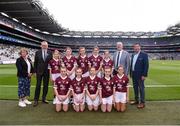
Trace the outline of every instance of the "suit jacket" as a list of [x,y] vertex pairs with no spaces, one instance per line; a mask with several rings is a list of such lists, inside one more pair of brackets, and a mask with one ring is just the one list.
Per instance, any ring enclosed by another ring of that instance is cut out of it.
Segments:
[[134,73],[132,70],[132,66],[134,54],[132,56],[131,60],[130,75],[132,78],[132,71],[135,75],[133,76],[139,77],[139,78],[143,76],[147,77],[148,75],[149,64],[148,55],[144,52],[140,51],[139,55],[138,56],[137,60],[134,67]]
[[[17,72],[17,76],[20,77],[28,77],[28,66],[26,62],[23,57],[19,57],[16,61]],[[32,62],[30,58],[28,58],[28,60],[30,63],[31,67],[31,71],[29,72],[33,73],[33,69]]]
[[[119,65],[123,65],[124,69],[125,76],[126,74],[127,76],[129,72],[130,62],[130,57],[128,52],[123,50],[122,53],[121,58],[119,60]],[[114,68],[117,69],[116,66],[116,62],[117,64],[116,58],[118,54],[118,51],[116,51],[113,55]]]
[[41,75],[45,73],[47,74],[49,72],[48,69],[48,63],[52,58],[52,52],[48,50],[47,49],[47,54],[46,59],[44,62],[42,55],[42,50],[38,50],[35,54],[34,66],[34,70],[36,74],[40,74]]

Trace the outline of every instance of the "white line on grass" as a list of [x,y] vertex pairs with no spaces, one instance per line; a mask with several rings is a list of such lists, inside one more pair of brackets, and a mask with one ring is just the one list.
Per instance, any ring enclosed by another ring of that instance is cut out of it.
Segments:
[[[180,87],[180,85],[145,85],[145,87],[149,88],[160,87]],[[17,88],[19,86],[17,85],[0,85],[0,87],[5,88]],[[33,85],[30,87],[35,88],[35,85]],[[129,87],[133,87],[131,84]],[[51,86],[50,86],[48,87],[53,87]],[[43,87],[42,85],[41,87]]]

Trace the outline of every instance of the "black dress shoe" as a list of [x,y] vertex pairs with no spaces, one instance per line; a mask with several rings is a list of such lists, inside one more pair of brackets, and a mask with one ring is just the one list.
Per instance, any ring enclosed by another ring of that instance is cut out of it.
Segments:
[[140,109],[141,109],[145,108],[145,104],[143,103],[139,103],[141,104],[138,104],[137,108]]
[[46,100],[42,100],[42,103],[49,104],[49,101]]
[[38,101],[34,101],[33,107],[36,107],[38,105]]
[[130,104],[133,105],[137,105],[139,103],[136,101],[130,101]]

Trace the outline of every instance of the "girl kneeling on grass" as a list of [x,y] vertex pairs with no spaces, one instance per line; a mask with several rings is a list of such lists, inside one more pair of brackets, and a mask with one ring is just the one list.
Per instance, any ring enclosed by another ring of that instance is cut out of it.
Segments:
[[30,58],[28,58],[28,52],[26,48],[21,48],[20,52],[20,56],[16,61],[17,72],[18,80],[18,91],[19,101],[18,106],[22,107],[26,107],[27,104],[31,104],[30,100],[29,102],[27,98],[29,95],[30,97],[30,84],[31,78],[33,71],[33,69],[32,62]]
[[76,73],[76,77],[71,81],[71,86],[73,97],[73,107],[76,112],[83,112],[85,107],[84,103],[85,105],[85,80],[86,79],[82,78],[82,70],[81,68],[77,68],[75,72]]
[[55,99],[56,109],[57,112],[60,112],[62,109],[63,107],[63,111],[66,111],[64,112],[68,111],[69,98],[70,90],[70,82],[71,82],[70,78],[67,77],[67,69],[65,67],[61,67],[60,70],[60,76],[55,80],[54,87],[54,91],[56,95]]
[[124,74],[124,70],[122,65],[121,64],[118,68],[118,72],[117,75],[114,76],[114,88],[115,104],[115,108],[117,111],[124,112],[126,109],[126,104],[129,99],[129,91],[128,84],[129,80],[127,76],[125,75]]
[[112,108],[112,104],[114,103],[113,88],[114,84],[113,86],[113,78],[111,78],[112,70],[113,69],[109,67],[105,67],[104,72],[105,76],[101,79],[100,89],[99,87],[100,91],[100,95],[101,107],[102,112],[111,112]]
[[98,110],[99,102],[99,94],[98,87],[100,83],[100,78],[96,76],[96,71],[95,67],[91,67],[89,71],[90,74],[89,77],[86,78],[87,89],[86,92],[86,102],[88,106],[88,110],[91,111],[94,109],[94,111],[97,111]]

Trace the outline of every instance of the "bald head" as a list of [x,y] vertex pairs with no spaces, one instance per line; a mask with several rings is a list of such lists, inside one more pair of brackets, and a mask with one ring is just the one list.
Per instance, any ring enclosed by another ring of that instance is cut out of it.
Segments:
[[117,45],[116,46],[118,51],[121,51],[123,48],[123,43],[121,42],[117,42]]

